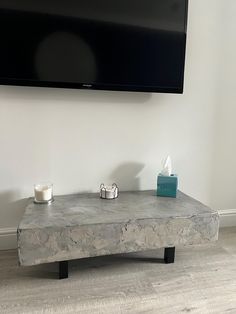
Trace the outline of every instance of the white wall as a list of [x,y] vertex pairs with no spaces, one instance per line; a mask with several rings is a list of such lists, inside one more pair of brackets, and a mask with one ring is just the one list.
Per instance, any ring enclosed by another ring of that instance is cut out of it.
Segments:
[[236,18],[236,0],[226,0],[222,6],[222,19],[220,35],[221,37],[221,58],[219,81],[219,88],[217,105],[214,150],[214,154],[213,158],[214,162],[214,171],[212,177],[212,204],[219,209],[236,209]]
[[[160,166],[161,159],[168,154],[172,156],[175,170],[179,175],[181,189],[205,203],[216,206],[212,185],[213,162],[215,150],[214,145],[216,121],[216,115],[219,110],[219,76],[222,53],[220,30],[222,23],[222,8],[223,0],[190,0],[185,91],[184,95],[107,92],[17,87],[0,87],[0,228],[16,227],[23,212],[27,197],[32,195],[34,183],[43,180],[51,180],[55,186],[55,194],[62,194],[86,191],[97,191],[101,182],[117,182],[123,190],[142,189],[154,189],[156,185],[156,176]],[[232,106],[229,98],[229,113]]]

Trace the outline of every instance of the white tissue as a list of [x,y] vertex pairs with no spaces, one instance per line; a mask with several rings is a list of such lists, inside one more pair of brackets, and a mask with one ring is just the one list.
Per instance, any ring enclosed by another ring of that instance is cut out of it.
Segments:
[[171,176],[172,172],[172,164],[170,156],[169,156],[163,161],[162,165],[163,167],[161,173],[164,176]]

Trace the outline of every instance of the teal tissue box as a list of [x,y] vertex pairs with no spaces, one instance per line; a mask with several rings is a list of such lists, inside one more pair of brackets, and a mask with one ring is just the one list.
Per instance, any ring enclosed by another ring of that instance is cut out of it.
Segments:
[[159,173],[157,180],[157,196],[170,197],[176,198],[178,186],[178,176],[174,174],[170,176],[164,176],[160,174]]

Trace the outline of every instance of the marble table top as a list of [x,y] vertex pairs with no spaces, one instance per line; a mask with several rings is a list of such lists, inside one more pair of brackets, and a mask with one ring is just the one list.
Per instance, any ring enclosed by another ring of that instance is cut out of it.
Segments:
[[193,216],[209,216],[216,212],[194,199],[179,191],[178,192],[177,198],[172,198],[156,197],[156,191],[136,191],[134,192],[121,192],[118,198],[113,200],[100,199],[98,193],[56,196],[54,202],[50,205],[35,204],[30,200],[22,220],[19,226],[20,229],[28,229],[52,227],[62,227],[97,224],[104,223],[104,224],[125,222],[130,220],[149,219],[180,218],[190,218]]

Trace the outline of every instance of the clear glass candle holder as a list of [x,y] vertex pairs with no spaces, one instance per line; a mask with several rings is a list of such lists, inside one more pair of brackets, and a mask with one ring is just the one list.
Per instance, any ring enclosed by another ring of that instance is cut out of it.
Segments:
[[43,182],[34,185],[34,196],[35,194],[34,202],[38,204],[48,204],[52,203],[54,199],[53,196],[53,184],[49,182]]

